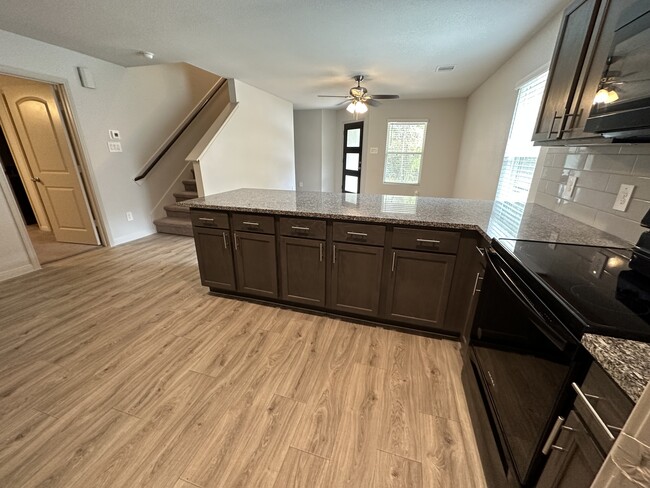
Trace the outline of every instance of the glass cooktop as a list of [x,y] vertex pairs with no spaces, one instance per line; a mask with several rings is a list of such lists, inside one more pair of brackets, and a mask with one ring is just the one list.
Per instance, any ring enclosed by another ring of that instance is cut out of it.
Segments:
[[505,239],[498,239],[499,243],[522,265],[564,302],[580,320],[583,333],[595,333],[650,342],[650,258],[630,249],[625,249]]

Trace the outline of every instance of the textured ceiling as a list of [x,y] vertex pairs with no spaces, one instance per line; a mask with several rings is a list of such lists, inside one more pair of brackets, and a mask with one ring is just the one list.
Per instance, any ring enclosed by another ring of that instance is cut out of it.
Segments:
[[[358,73],[369,75],[365,84],[372,93],[398,93],[404,98],[421,98],[467,96],[515,51],[517,47],[564,6],[568,0],[238,0],[59,0],[52,2],[37,0],[0,0],[0,28],[84,53],[125,66],[133,66],[151,63],[136,53],[144,49],[156,53],[155,62],[186,62],[227,77],[234,77],[293,102],[300,108],[328,107],[337,104],[335,100],[317,99],[316,94],[345,94],[352,84],[349,78]],[[457,64],[453,72],[435,72],[436,65]]]

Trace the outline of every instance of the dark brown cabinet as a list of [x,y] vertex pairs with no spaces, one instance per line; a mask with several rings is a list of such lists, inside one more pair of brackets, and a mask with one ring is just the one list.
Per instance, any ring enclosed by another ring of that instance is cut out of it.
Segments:
[[590,487],[602,464],[605,457],[598,447],[594,440],[589,434],[588,430],[576,412],[572,411],[562,429],[561,433],[554,444],[546,466],[537,484],[537,488],[586,488]]
[[534,135],[533,140],[542,145],[577,144],[579,140],[597,138],[606,142],[600,135],[583,131],[599,85],[614,35],[615,25],[622,10],[628,4],[622,1],[604,0],[576,0],[566,9],[554,53]]
[[331,305],[333,309],[355,314],[375,316],[379,315],[379,305],[381,286],[383,254],[383,248],[370,246],[344,243],[334,243],[332,249]]
[[201,279],[202,284],[211,288],[221,290],[235,290],[236,286],[235,279],[235,275],[231,251],[230,234],[228,230],[194,227],[194,232],[195,244]]
[[325,241],[282,236],[280,242],[281,298],[290,301],[317,306],[325,306],[326,284],[325,247]]
[[443,254],[402,250],[393,250],[391,260],[390,278],[388,283],[386,301],[386,317],[393,320],[431,328],[444,329],[444,319],[449,297],[455,261],[455,256]]
[[277,276],[275,236],[250,232],[233,232],[236,268],[237,290],[244,293],[266,297],[278,297],[278,283]]

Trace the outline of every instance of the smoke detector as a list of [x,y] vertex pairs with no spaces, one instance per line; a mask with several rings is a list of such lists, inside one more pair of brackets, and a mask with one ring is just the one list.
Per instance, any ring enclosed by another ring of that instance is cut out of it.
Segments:
[[455,69],[456,65],[440,65],[436,67],[436,71],[439,72],[447,72],[452,71]]

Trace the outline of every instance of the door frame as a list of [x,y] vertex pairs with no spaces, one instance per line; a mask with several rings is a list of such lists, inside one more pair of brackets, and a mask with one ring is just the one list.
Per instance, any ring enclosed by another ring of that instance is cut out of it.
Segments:
[[[363,137],[364,133],[364,121],[356,121],[354,122],[346,122],[343,126],[343,145],[342,168],[342,180],[341,189],[342,193],[353,193],[351,192],[346,192],[345,187],[345,179],[346,175],[355,176],[358,178],[357,190],[356,194],[360,194],[361,182],[361,174],[363,166],[363,145],[364,141]],[[358,128],[360,129],[360,143],[358,148],[347,148],[347,134],[348,130]],[[359,169],[355,171],[346,169],[346,153],[359,153]]]
[[[94,175],[88,163],[88,154],[78,129],[79,125],[73,103],[69,95],[69,84],[70,80],[27,71],[6,66],[0,66],[0,74],[42,83],[52,86],[61,112],[61,116],[67,133],[74,158],[76,162],[76,170],[80,180],[83,193],[90,209],[91,215],[96,227],[101,247],[108,247],[110,243],[104,217],[98,200],[94,182]],[[41,267],[28,234],[12,190],[7,198],[10,202],[10,208],[23,237],[23,242],[35,270]],[[7,182],[5,189],[11,189]],[[16,152],[10,146],[12,153]]]

